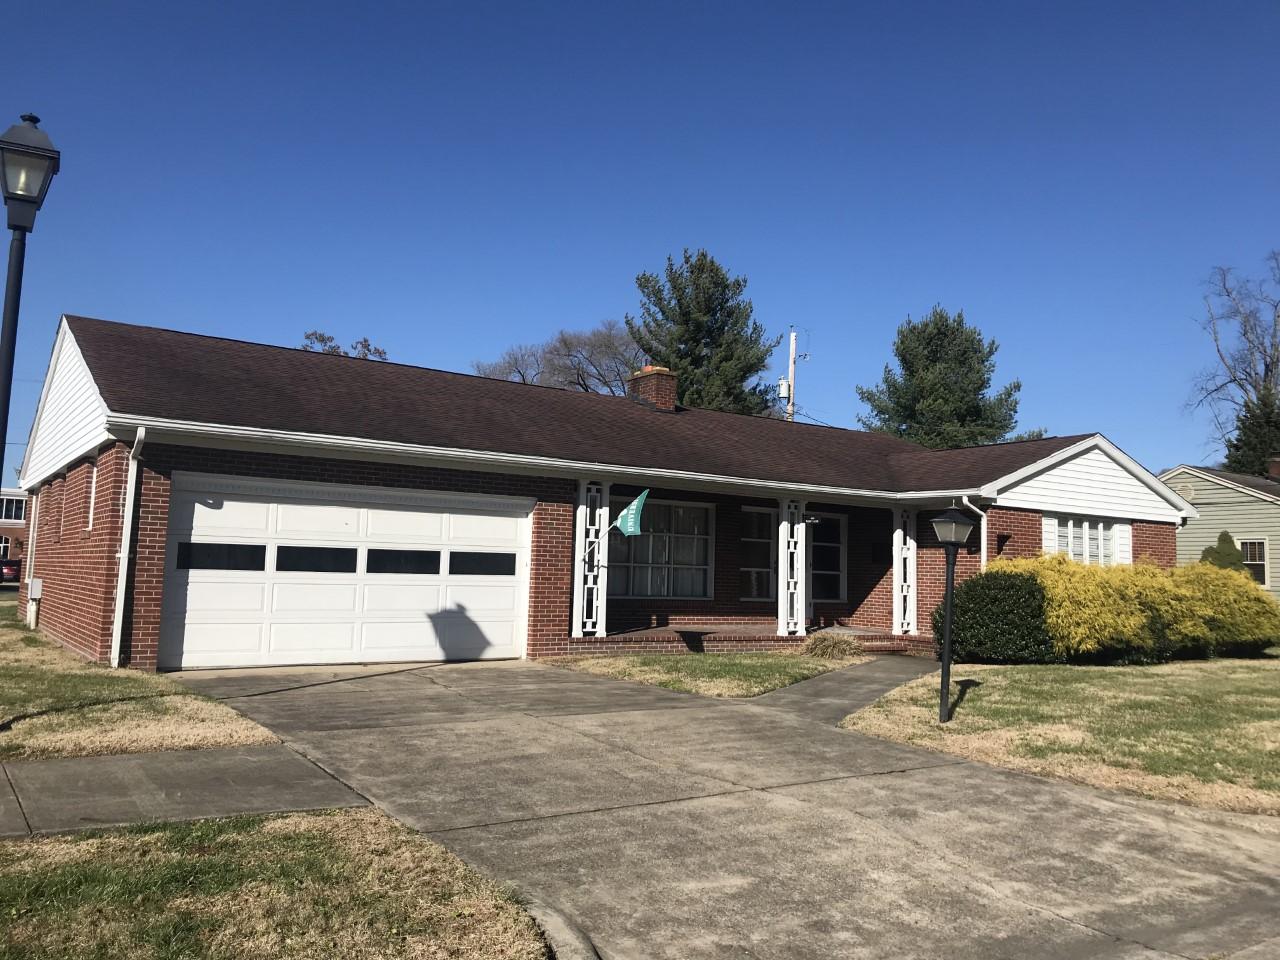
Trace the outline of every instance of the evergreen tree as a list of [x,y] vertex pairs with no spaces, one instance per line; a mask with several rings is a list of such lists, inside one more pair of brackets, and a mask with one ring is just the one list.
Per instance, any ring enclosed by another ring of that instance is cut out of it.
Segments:
[[1245,399],[1237,415],[1235,434],[1226,440],[1226,451],[1225,468],[1234,472],[1263,476],[1267,475],[1267,462],[1270,457],[1280,455],[1280,404],[1274,391],[1265,388],[1254,398]]
[[678,402],[685,406],[748,414],[763,414],[775,406],[772,387],[757,380],[781,338],[769,339],[762,325],[753,319],[752,302],[744,297],[746,277],[731,278],[724,268],[704,249],[692,254],[686,249],[679,264],[669,257],[663,276],[642,272],[635,281],[642,297],[639,319],[626,315],[626,326],[637,345],[653,363],[670,368],[677,376]]
[[[1008,438],[1015,425],[1021,384],[1017,379],[990,395],[998,344],[993,340],[984,340],[980,331],[966,323],[962,310],[953,316],[937,305],[920,321],[909,319],[898,328],[893,351],[899,369],[886,365],[881,383],[873,388],[857,387],[857,394],[870,412],[857,418],[869,430],[886,433],[935,449],[997,442]],[[1040,429],[1013,438],[1031,439],[1044,435]]]
[[1201,562],[1205,562],[1218,567],[1246,572],[1247,570],[1243,562],[1243,555],[1229,532],[1224,530],[1219,534],[1216,545],[1207,547],[1201,552]]

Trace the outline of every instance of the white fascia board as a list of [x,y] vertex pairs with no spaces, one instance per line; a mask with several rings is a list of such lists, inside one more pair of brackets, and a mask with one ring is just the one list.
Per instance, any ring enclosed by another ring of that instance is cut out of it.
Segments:
[[981,494],[977,488],[897,492],[751,479],[666,469],[648,468],[489,451],[477,451],[357,438],[118,414],[108,414],[108,430],[123,435],[145,426],[150,443],[206,441],[203,445],[274,448],[286,454],[336,455],[348,458],[383,459],[398,462],[421,462],[460,468],[573,478],[589,477],[618,482],[635,481],[734,489],[745,493],[773,496],[780,494],[817,500],[884,502],[945,502],[965,496],[975,497]]
[[1186,473],[1209,482],[1246,494],[1267,502],[1280,504],[1280,497],[1273,496],[1261,491],[1253,489],[1188,465],[1180,465],[1160,475],[1160,480],[1165,481],[1179,473]]
[[1101,450],[1145,486],[1176,509],[1183,518],[1191,519],[1200,516],[1195,507],[1174,492],[1158,478],[1101,434],[1095,434],[1068,447],[982,486],[980,490],[982,497],[997,501],[1000,492],[1026,479],[1093,449]]

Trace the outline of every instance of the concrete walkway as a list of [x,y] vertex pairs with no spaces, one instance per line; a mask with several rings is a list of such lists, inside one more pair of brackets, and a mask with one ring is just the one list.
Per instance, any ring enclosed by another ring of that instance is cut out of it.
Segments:
[[366,805],[365,799],[284,745],[169,752],[4,763],[0,792],[0,837],[13,837],[80,830],[162,820],[180,820]]
[[871,660],[812,678],[751,699],[752,704],[785,710],[799,717],[834,725],[849,714],[869,705],[898,686],[940,669],[936,661],[920,657],[881,655]]
[[[1201,812],[1012,773],[832,728],[827,704],[819,723],[799,709],[705,699],[526,662],[438,666],[414,670],[268,671],[191,675],[183,680],[269,726],[298,750],[398,818],[434,837],[488,874],[560,909],[594,940],[604,960],[844,960],[947,957],[951,960],[1176,960],[1210,956],[1246,960],[1280,957],[1280,821]],[[848,713],[856,702],[839,694],[813,697]]]

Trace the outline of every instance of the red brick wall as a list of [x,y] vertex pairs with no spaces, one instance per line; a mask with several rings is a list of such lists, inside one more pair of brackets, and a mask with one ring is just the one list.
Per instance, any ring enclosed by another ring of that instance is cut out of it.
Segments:
[[993,506],[987,510],[987,551],[988,561],[1000,558],[1019,558],[1041,556],[1043,543],[1042,516],[1041,512]]
[[[936,538],[931,521],[937,512],[920,511],[916,525],[917,547],[917,628],[920,634],[932,635],[932,613],[945,597],[945,551]],[[966,545],[960,549],[957,557],[955,579],[957,584],[979,572],[981,566],[979,526],[976,522]]]
[[1132,549],[1134,562],[1147,561],[1165,568],[1173,568],[1176,564],[1176,525],[1172,524],[1133,520],[1132,525]]
[[643,370],[632,375],[627,384],[628,395],[634,398],[645,402],[662,411],[674,411],[677,404],[677,376],[665,368],[650,370]]
[[39,626],[47,635],[87,658],[106,663],[109,656],[123,496],[128,464],[128,447],[118,443],[101,450],[96,458],[98,469],[91,530],[89,526],[90,487],[95,459],[82,460],[40,486],[38,512],[29,500],[25,538],[31,554],[31,524],[35,519],[34,563],[28,562],[19,592],[19,612],[25,613],[29,577],[39,577],[44,583],[39,609]]

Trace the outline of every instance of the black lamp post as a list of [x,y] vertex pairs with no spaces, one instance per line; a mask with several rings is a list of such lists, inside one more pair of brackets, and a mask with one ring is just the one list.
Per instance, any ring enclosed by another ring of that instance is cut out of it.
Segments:
[[960,547],[966,543],[974,524],[972,518],[956,509],[952,508],[936,516],[932,521],[936,537],[944,548],[946,560],[946,579],[945,584],[941,681],[939,708],[939,723],[948,723],[951,649],[952,609],[956,560]]
[[0,335],[0,462],[6,446],[17,328],[25,254],[26,234],[33,230],[36,213],[43,204],[50,182],[59,169],[60,155],[45,132],[37,128],[39,118],[31,114],[23,114],[22,123],[10,127],[0,139],[0,177],[9,226],[12,232]]

